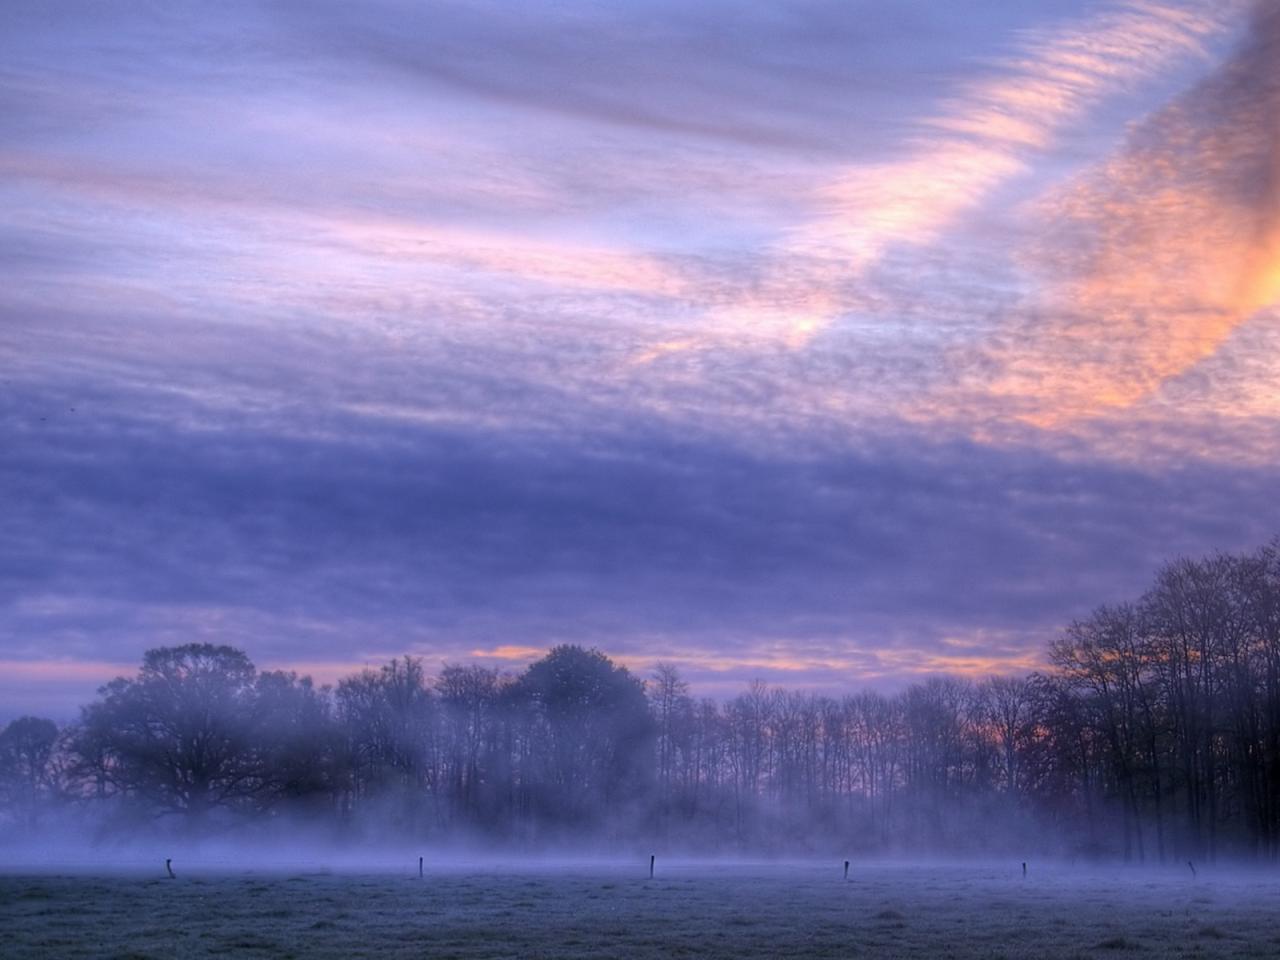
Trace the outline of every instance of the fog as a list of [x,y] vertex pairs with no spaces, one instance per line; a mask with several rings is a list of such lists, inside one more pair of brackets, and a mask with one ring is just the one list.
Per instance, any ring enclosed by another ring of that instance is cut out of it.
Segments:
[[473,665],[449,665],[434,677],[408,656],[320,688],[293,673],[258,671],[244,651],[209,643],[148,651],[137,675],[110,680],[73,725],[22,717],[0,730],[0,863],[151,869],[168,857],[188,868],[259,869],[290,864],[382,870],[491,862],[499,869],[565,860],[644,864],[651,854],[667,865],[682,858],[849,861],[934,858],[1000,863],[1147,864],[1191,872],[1216,862],[1269,862],[1280,850],[1280,554],[1275,545],[1247,554],[1176,561],[1159,572],[1146,595],[1069,625],[1048,652],[1052,669],[1024,677],[930,678],[893,695],[859,689],[838,697],[753,684],[729,700],[696,699],[673,666],[638,678],[599,651],[561,645],[517,675]]

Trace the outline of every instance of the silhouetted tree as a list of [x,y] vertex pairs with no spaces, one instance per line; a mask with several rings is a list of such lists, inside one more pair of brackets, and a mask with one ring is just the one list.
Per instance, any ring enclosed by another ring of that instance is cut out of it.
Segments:
[[59,736],[57,726],[50,720],[27,716],[12,721],[0,733],[0,809],[7,811],[10,817],[30,827],[38,826],[40,810],[55,796],[54,755]]
[[253,799],[261,808],[270,809],[284,806],[295,812],[304,808],[320,812],[329,808],[342,783],[341,736],[327,691],[315,688],[310,678],[297,676],[294,672],[264,672],[258,675],[253,691],[253,724],[254,765],[260,773],[261,788]]
[[619,810],[644,798],[651,786],[654,728],[642,684],[624,668],[617,666],[600,652],[563,644],[529,667],[517,683],[516,694],[531,707],[534,729],[530,732],[537,747],[537,780],[526,784],[536,792],[539,811],[545,818],[580,824],[595,822],[605,813]]
[[655,725],[656,741],[656,772],[658,799],[664,816],[671,804],[677,768],[683,753],[687,748],[687,738],[692,702],[688,695],[688,685],[681,678],[677,669],[669,664],[659,662],[653,673],[647,691]]
[[351,775],[355,802],[375,796],[395,801],[392,808],[395,821],[402,828],[419,827],[432,817],[431,802],[439,781],[436,704],[420,659],[408,657],[394,660],[376,671],[368,670],[339,682],[335,693],[339,719],[345,732],[346,759]]
[[149,650],[135,679],[118,678],[101,689],[101,700],[85,709],[78,741],[91,753],[86,758],[120,791],[160,813],[181,815],[194,825],[202,824],[212,811],[231,809],[261,796],[266,782],[254,748],[254,697],[256,670],[243,651],[204,643]]
[[673,843],[780,849],[976,849],[980,844],[1052,845],[1070,854],[1212,859],[1220,850],[1280,857],[1280,548],[1280,541],[1254,553],[1178,560],[1162,569],[1139,602],[1102,607],[1066,628],[1048,651],[1053,668],[1025,677],[931,678],[891,695],[869,689],[836,698],[753,683],[729,701],[693,700],[674,666],[658,665],[647,688],[599,651],[561,645],[514,678],[480,666],[447,665],[432,679],[414,657],[355,673],[329,691],[291,673],[257,673],[243,652],[203,643],[148,651],[137,677],[116,679],[61,735],[50,722],[23,717],[0,732],[0,804],[10,825],[32,823],[48,801],[64,796],[101,808],[179,814],[193,826],[230,810],[269,818],[287,808],[326,813],[404,835],[455,836],[460,828],[519,841],[622,836],[621,827],[657,829]]
[[503,739],[498,721],[505,681],[498,671],[480,666],[445,665],[435,683],[442,723],[441,780],[452,819],[477,823],[493,823],[502,798],[499,780],[510,772],[503,756]]

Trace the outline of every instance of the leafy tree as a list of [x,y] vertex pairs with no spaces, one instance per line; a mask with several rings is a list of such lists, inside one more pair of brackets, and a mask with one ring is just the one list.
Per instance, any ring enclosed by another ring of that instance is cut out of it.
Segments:
[[654,729],[642,683],[599,651],[563,644],[552,649],[548,655],[530,666],[518,683],[518,695],[532,707],[538,728],[535,734],[541,741],[542,813],[554,819],[580,823],[595,822],[605,810],[616,811],[645,796],[651,783]]
[[33,827],[37,825],[41,808],[54,795],[53,763],[59,732],[55,724],[50,720],[27,716],[12,721],[0,733],[0,803],[14,819]]
[[194,826],[203,823],[213,811],[240,808],[263,793],[265,781],[254,746],[256,669],[244,653],[227,645],[189,644],[147,651],[137,677],[116,679],[100,690],[101,699],[84,710],[78,742],[83,751],[82,761],[100,770],[118,791],[161,814],[180,814]]
[[335,794],[341,775],[338,768],[340,734],[326,689],[316,689],[309,677],[298,677],[295,673],[278,671],[259,673],[253,692],[253,725],[256,763],[260,771],[262,790],[255,799],[265,808],[280,805],[325,807]]

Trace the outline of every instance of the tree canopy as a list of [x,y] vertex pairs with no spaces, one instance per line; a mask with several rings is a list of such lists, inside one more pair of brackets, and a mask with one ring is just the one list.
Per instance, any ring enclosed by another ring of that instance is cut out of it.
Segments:
[[659,663],[646,682],[598,651],[562,644],[515,675],[477,665],[446,665],[433,678],[419,659],[403,657],[321,688],[289,672],[258,672],[245,653],[227,646],[190,644],[147,651],[137,675],[110,681],[77,722],[61,732],[50,721],[21,717],[0,731],[0,821],[23,830],[61,806],[159,818],[193,829],[269,822],[284,813],[303,813],[357,834],[616,843],[622,836],[711,848],[797,850],[837,841],[846,850],[980,851],[999,844],[1137,859],[1210,858],[1226,853],[1280,858],[1280,548],[1274,545],[1251,553],[1175,561],[1161,570],[1145,595],[1106,606],[1067,626],[1046,652],[1046,669],[1020,677],[928,677],[892,695],[869,689],[831,696],[754,684],[728,700],[696,699],[674,666]]

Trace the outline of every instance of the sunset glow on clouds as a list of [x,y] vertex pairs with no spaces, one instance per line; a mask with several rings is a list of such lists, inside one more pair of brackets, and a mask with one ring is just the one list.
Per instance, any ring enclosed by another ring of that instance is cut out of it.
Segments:
[[259,662],[332,676],[400,653],[518,667],[556,641],[596,645],[643,673],[666,659],[709,694],[758,678],[825,689],[1034,668],[1048,637],[1096,604],[1132,596],[1160,563],[1182,553],[1253,546],[1280,532],[1275,496],[1280,426],[1280,4],[1147,0],[952,3],[892,2],[508,4],[505,3],[6,4],[0,14],[0,546],[0,713],[72,711],[114,664],[132,664],[148,646],[200,638],[241,644]]

